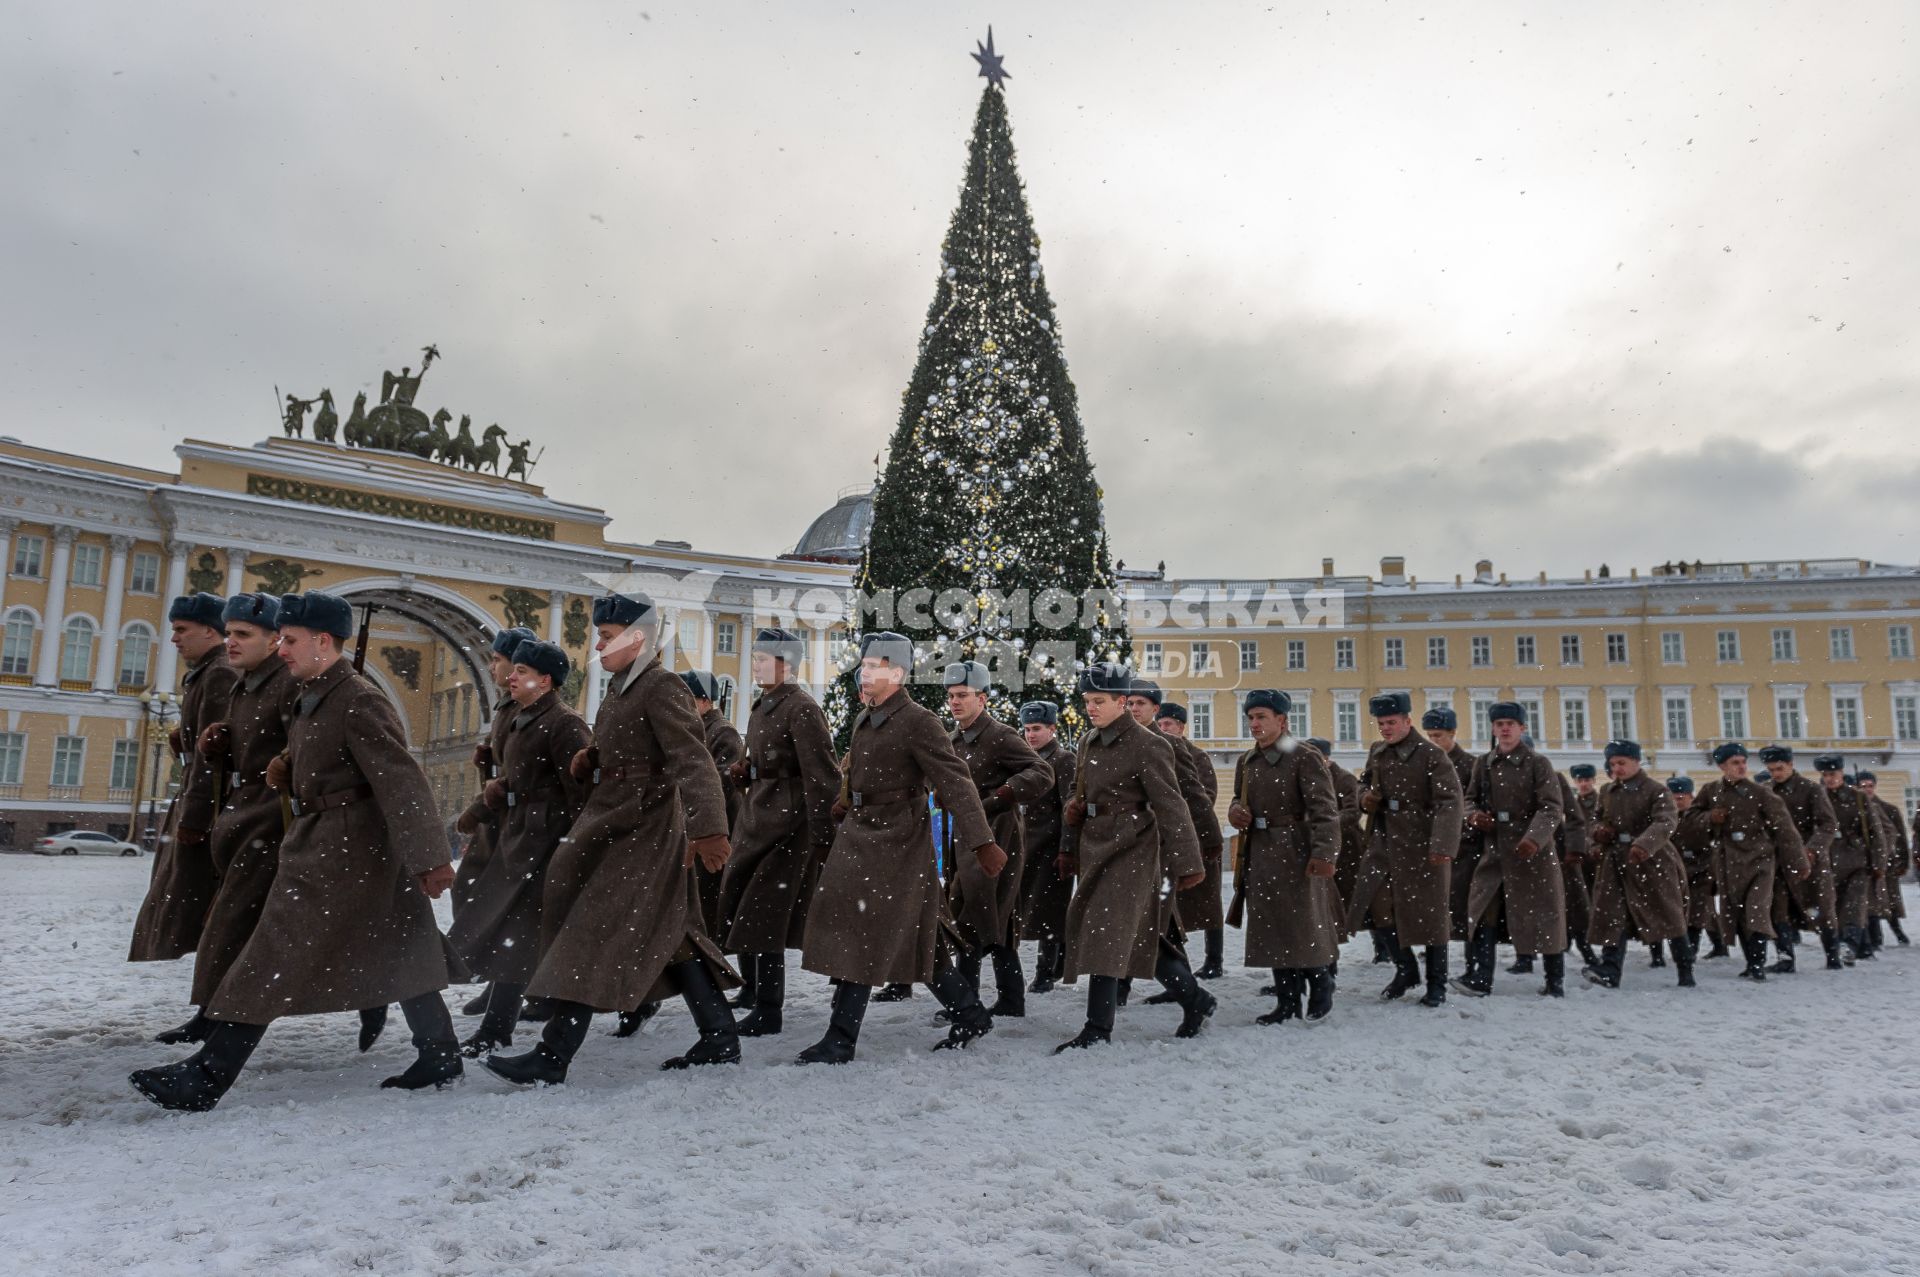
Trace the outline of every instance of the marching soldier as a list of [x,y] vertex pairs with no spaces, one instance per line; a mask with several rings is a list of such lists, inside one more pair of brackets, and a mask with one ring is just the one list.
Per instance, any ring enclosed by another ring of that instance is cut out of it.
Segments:
[[822,1039],[797,1057],[800,1063],[844,1063],[852,1059],[873,985],[926,982],[949,1014],[950,1032],[934,1049],[959,1049],[991,1031],[993,1019],[951,957],[958,946],[933,867],[928,792],[932,791],[954,827],[953,846],[974,857],[989,880],[1005,870],[1008,855],[997,843],[971,776],[936,717],[903,690],[914,666],[912,640],[894,632],[873,632],[862,635],[860,679],[863,709],[853,724],[836,814],[841,820],[810,905],[803,957],[805,968],[837,981],[829,1027]]
[[1476,762],[1465,794],[1466,825],[1484,837],[1483,852],[1474,872],[1466,911],[1470,932],[1465,972],[1453,987],[1473,997],[1491,993],[1498,940],[1503,925],[1519,954],[1543,956],[1545,996],[1564,997],[1564,955],[1567,947],[1564,887],[1558,856],[1554,855],[1555,836],[1564,819],[1560,782],[1552,764],[1526,741],[1526,710],[1515,702],[1492,704],[1488,716],[1496,747]]
[[1634,934],[1651,948],[1672,940],[1680,987],[1693,987],[1693,953],[1685,943],[1685,870],[1671,840],[1678,819],[1669,789],[1644,774],[1641,766],[1642,750],[1636,741],[1614,740],[1604,747],[1611,782],[1598,794],[1598,820],[1590,829],[1598,859],[1589,941],[1601,947],[1601,961],[1581,973],[1588,981],[1607,988],[1619,988],[1627,938]]
[[281,602],[279,652],[300,688],[285,752],[266,767],[266,784],[289,793],[293,820],[280,844],[278,868],[264,910],[205,1008],[210,1028],[200,1053],[177,1064],[135,1072],[129,1080],[143,1095],[167,1109],[200,1111],[212,1108],[232,1085],[272,1021],[283,1016],[347,1011],[399,1002],[419,1054],[413,1065],[381,1086],[408,1089],[442,1086],[462,1076],[457,1038],[441,990],[465,974],[438,929],[430,902],[453,884],[454,872],[427,779],[407,747],[403,724],[393,706],[374,685],[354,671],[341,646],[353,632],[352,606],[338,596],[314,592],[286,596]]
[[1020,711],[1023,734],[1029,746],[1051,769],[1054,784],[1045,794],[1024,806],[1022,836],[1025,855],[1019,910],[1023,938],[1038,941],[1035,976],[1027,992],[1039,994],[1051,991],[1064,969],[1064,940],[1067,912],[1073,889],[1073,878],[1060,874],[1059,859],[1063,831],[1062,814],[1074,790],[1076,756],[1057,740],[1058,708],[1051,702],[1035,701],[1024,704]]
[[1870,946],[1876,950],[1883,945],[1882,922],[1901,946],[1910,943],[1899,922],[1906,914],[1900,883],[1910,869],[1912,861],[1911,845],[1903,816],[1898,807],[1877,795],[1877,779],[1873,772],[1859,771],[1855,778],[1856,787],[1871,800],[1884,818],[1882,829],[1883,841],[1889,849],[1890,859],[1885,877],[1876,883],[1876,901],[1868,938]]
[[[1579,812],[1582,836],[1577,842],[1569,841],[1565,863],[1570,936],[1586,966],[1596,965],[1598,958],[1587,938],[1589,928],[1596,862],[1588,834],[1598,819],[1598,797],[1595,766],[1590,763],[1572,764],[1565,773],[1572,783],[1573,795]],[[1575,878],[1579,884],[1577,891],[1572,883]]]
[[[711,671],[691,671],[680,675],[693,697],[706,746],[719,773],[727,814],[729,838],[737,831],[743,797],[733,779],[733,767],[744,757],[744,745],[739,733],[718,708],[721,692],[718,680]],[[722,934],[719,915],[722,871],[710,871],[702,864],[695,867],[703,923],[709,936],[719,938]],[[742,984],[748,984],[743,974]]]
[[1163,886],[1170,878],[1176,890],[1189,890],[1204,880],[1205,864],[1191,821],[1191,801],[1178,784],[1173,752],[1165,738],[1139,722],[1127,705],[1138,686],[1128,665],[1103,662],[1083,670],[1077,681],[1091,729],[1079,746],[1074,793],[1065,810],[1060,872],[1078,876],[1067,919],[1067,979],[1089,976],[1087,1021],[1079,1034],[1056,1049],[1055,1053],[1110,1042],[1122,979],[1152,976],[1174,995],[1184,1012],[1176,1037],[1196,1037],[1215,1008],[1215,999],[1198,983],[1178,945],[1174,901]]
[[991,1016],[1024,1017],[1025,982],[1019,959],[1019,896],[1025,867],[1022,804],[1039,801],[1054,789],[1053,771],[1027,744],[1020,732],[987,714],[988,667],[980,662],[966,661],[949,665],[943,673],[949,710],[956,724],[949,741],[971,775],[996,842],[1009,857],[1003,870],[990,876],[976,858],[958,857],[948,881],[948,903],[958,932],[966,946],[957,958],[961,971],[978,993],[982,955],[991,961],[997,992]]
[[1372,747],[1361,777],[1360,807],[1369,815],[1368,847],[1348,907],[1349,927],[1357,929],[1369,914],[1377,921],[1391,921],[1382,937],[1397,971],[1381,997],[1393,1001],[1421,983],[1421,966],[1413,951],[1415,945],[1424,945],[1426,990],[1420,1004],[1432,1009],[1446,1001],[1450,923],[1450,869],[1458,847],[1463,816],[1463,796],[1452,761],[1413,727],[1407,693],[1387,693],[1373,696],[1368,704],[1382,739]]
[[[1792,817],[1803,848],[1803,864],[1776,861],[1772,915],[1778,959],[1766,969],[1775,974],[1796,973],[1795,949],[1802,924],[1817,929],[1829,925],[1836,912],[1831,847],[1838,830],[1832,806],[1820,784],[1797,772],[1793,765],[1794,753],[1790,747],[1774,745],[1762,749],[1760,756],[1768,770],[1772,790],[1782,799]],[[1836,969],[1841,965],[1836,951],[1827,964]]]
[[499,774],[487,781],[479,800],[495,818],[492,850],[470,889],[469,903],[454,919],[448,940],[474,973],[490,981],[488,1005],[479,1029],[461,1044],[462,1054],[473,1059],[509,1044],[540,955],[543,886],[546,867],[578,815],[588,788],[570,774],[570,761],[593,742],[584,719],[560,700],[558,689],[566,680],[571,662],[561,646],[528,637],[512,653],[508,685],[511,708],[498,716],[508,724],[491,759]]
[[744,757],[732,765],[733,780],[745,790],[745,804],[733,838],[734,853],[722,876],[720,914],[728,949],[740,955],[741,967],[754,972],[753,1008],[737,1028],[741,1036],[768,1036],[782,1031],[787,950],[803,947],[809,897],[835,831],[831,811],[841,782],[831,734],[823,709],[790,677],[805,655],[802,635],[775,627],[758,630],[751,652],[751,677],[762,692],[750,712]]
[[1181,927],[1187,931],[1203,931],[1205,960],[1195,976],[1206,981],[1223,977],[1224,916],[1221,896],[1224,839],[1214,807],[1218,794],[1218,778],[1210,758],[1187,738],[1188,709],[1179,704],[1163,703],[1160,689],[1150,681],[1140,681],[1138,696],[1129,696],[1129,704],[1151,714],[1151,726],[1169,740],[1174,747],[1182,791],[1187,795],[1208,873],[1202,884],[1182,894],[1178,904]]
[[129,953],[129,962],[164,961],[194,953],[218,882],[207,839],[218,807],[216,768],[200,757],[197,743],[208,725],[225,719],[238,676],[227,663],[224,648],[223,599],[207,592],[175,597],[167,611],[172,643],[189,666],[182,680],[179,723],[168,735],[170,751],[183,765],[182,781],[168,813],[155,854],[148,891],[137,918]]
[[1244,965],[1272,970],[1278,1003],[1274,1011],[1256,1018],[1258,1023],[1272,1026],[1299,1017],[1308,1025],[1322,1024],[1332,1010],[1335,987],[1333,970],[1341,937],[1341,905],[1334,882],[1341,841],[1341,822],[1331,774],[1325,757],[1287,733],[1291,697],[1279,690],[1259,689],[1247,693],[1243,709],[1254,745],[1236,764],[1229,821],[1243,839],[1242,865],[1228,921],[1246,928]]
[[[1471,928],[1468,919],[1468,900],[1473,875],[1484,847],[1482,835],[1469,824],[1463,823],[1461,842],[1451,871],[1450,888],[1450,922],[1453,938],[1463,942],[1471,942]],[[1420,726],[1429,741],[1446,754],[1455,769],[1463,795],[1471,781],[1476,758],[1457,743],[1457,713],[1448,707],[1435,707],[1422,714]],[[1532,957],[1521,952],[1516,958],[1514,974],[1531,971]]]
[[[1723,775],[1705,785],[1682,819],[1682,832],[1696,815],[1705,822],[1712,844],[1703,891],[1718,887],[1723,915],[1719,924],[1739,943],[1746,963],[1740,977],[1757,981],[1765,980],[1766,941],[1774,936],[1773,917],[1777,875],[1784,869],[1803,876],[1809,867],[1793,813],[1773,787],[1749,780],[1745,747],[1730,742],[1717,748],[1713,756]],[[1705,918],[1709,915],[1696,912],[1690,897],[1690,916]]]
[[[527,627],[511,627],[498,631],[489,643],[488,670],[496,691],[487,739],[475,745],[473,761],[483,787],[498,775],[499,762],[515,708],[507,687],[513,668],[512,655],[522,642],[537,637]],[[474,883],[491,854],[499,829],[499,818],[478,794],[456,819],[455,830],[468,839],[456,868],[456,878],[450,903],[456,923],[472,894]],[[489,1008],[492,989],[482,987],[480,994],[462,1007],[462,1014],[479,1015]]]
[[541,952],[527,992],[553,1000],[553,1011],[534,1050],[515,1056],[489,1055],[484,1065],[495,1074],[517,1084],[562,1084],[596,1011],[623,1012],[677,993],[687,1004],[700,1038],[693,1048],[662,1063],[663,1070],[736,1062],[741,1054],[726,991],[738,980],[702,926],[692,866],[696,860],[715,870],[730,854],[723,793],[685,683],[664,667],[658,647],[660,613],[648,595],[614,593],[595,599],[591,615],[602,665],[612,676],[594,723],[593,743],[573,755],[568,770],[574,781],[593,785],[586,803],[548,863],[540,905]]
[[1837,912],[1820,934],[1829,956],[1828,967],[1833,968],[1836,948],[1844,965],[1873,956],[1865,939],[1875,890],[1884,881],[1891,855],[1881,835],[1881,818],[1871,799],[1845,780],[1843,757],[1829,754],[1814,760],[1838,825],[1832,849],[1833,874]]
[[1713,937],[1717,943],[1723,932],[1724,918],[1719,903],[1720,855],[1709,809],[1696,801],[1696,784],[1690,777],[1675,774],[1664,781],[1675,806],[1677,822],[1672,841],[1681,856],[1686,873],[1686,910],[1687,940],[1699,957],[1702,935]]
[[[1341,844],[1336,879],[1336,890],[1341,902],[1340,931],[1343,942],[1350,933],[1347,916],[1360,863],[1365,855],[1366,834],[1359,801],[1360,787],[1358,778],[1334,760],[1332,743],[1324,738],[1310,738],[1305,742],[1326,758],[1333,781],[1341,823]],[[1390,962],[1381,939],[1382,929],[1375,928],[1373,932],[1377,962]],[[1338,958],[1334,964],[1337,974]]]

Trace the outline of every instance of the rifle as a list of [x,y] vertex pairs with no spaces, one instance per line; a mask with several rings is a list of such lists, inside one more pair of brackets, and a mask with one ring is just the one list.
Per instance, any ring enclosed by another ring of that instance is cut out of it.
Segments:
[[352,667],[355,673],[363,673],[370,640],[371,619],[377,605],[369,602],[365,606],[355,645],[355,650],[352,659]]
[[[1225,918],[1226,924],[1237,929],[1243,928],[1247,875],[1248,877],[1251,826],[1248,830],[1237,830],[1240,839],[1234,891]],[[1236,768],[1231,805],[1240,805],[1242,801],[1243,780],[1245,765]]]

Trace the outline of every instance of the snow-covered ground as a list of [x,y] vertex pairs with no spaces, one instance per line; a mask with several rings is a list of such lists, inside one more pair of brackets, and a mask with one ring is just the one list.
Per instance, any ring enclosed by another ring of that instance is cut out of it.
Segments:
[[188,964],[130,966],[120,961],[150,862],[0,856],[0,1238],[0,1271],[27,1273],[935,1273],[1380,1273],[1888,1274],[1920,1271],[1918,949],[1837,975],[1816,969],[1751,988],[1726,960],[1701,965],[1701,988],[1682,992],[1636,948],[1620,993],[1576,985],[1559,1004],[1535,996],[1538,978],[1502,976],[1495,997],[1434,1012],[1375,1000],[1385,976],[1353,947],[1335,1021],[1317,1029],[1257,1027],[1259,973],[1231,971],[1213,1027],[1197,1042],[1173,1042],[1174,1008],[1124,1009],[1113,1048],[1055,1059],[1047,1052],[1081,1023],[1081,996],[1058,990],[967,1053],[932,1055],[931,997],[874,1009],[852,1067],[787,1068],[825,1022],[824,982],[796,975],[785,1036],[748,1043],[745,1067],[666,1075],[654,1066],[692,1038],[684,1010],[673,1005],[638,1039],[616,1042],[597,1025],[565,1089],[520,1093],[478,1070],[449,1092],[407,1095],[375,1088],[411,1056],[398,1017],[370,1058],[355,1055],[351,1017],[285,1021],[274,1027],[241,1082],[213,1114],[167,1115],[131,1092],[128,1071],[185,1053],[148,1039],[183,1016]]

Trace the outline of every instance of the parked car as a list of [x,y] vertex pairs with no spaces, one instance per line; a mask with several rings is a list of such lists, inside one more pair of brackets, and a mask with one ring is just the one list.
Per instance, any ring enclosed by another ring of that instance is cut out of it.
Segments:
[[32,849],[39,855],[69,855],[92,854],[134,857],[142,854],[142,849],[135,844],[115,839],[106,833],[82,830],[76,830],[39,838]]

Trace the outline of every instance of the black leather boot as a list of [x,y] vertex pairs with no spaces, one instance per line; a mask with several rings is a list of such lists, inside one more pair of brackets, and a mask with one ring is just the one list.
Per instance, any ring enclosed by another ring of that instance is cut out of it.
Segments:
[[1301,1002],[1303,983],[1298,972],[1276,967],[1273,971],[1275,996],[1277,1000],[1275,1009],[1256,1018],[1256,1023],[1263,1025],[1278,1025],[1301,1017]]
[[129,1079],[134,1088],[153,1103],[172,1111],[199,1112],[211,1110],[231,1087],[264,1034],[266,1026],[210,1021],[206,1039],[198,1053],[178,1063],[134,1072]]
[[376,1007],[359,1010],[358,1051],[364,1054],[375,1044],[383,1032],[388,1020],[388,1007],[384,1005]]
[[871,993],[871,1002],[892,1003],[910,1000],[914,996],[913,985],[909,983],[891,983],[884,986],[876,993]]
[[461,1015],[472,1016],[483,1015],[490,1004],[491,990],[491,984],[482,988],[479,994],[464,1004],[461,1010]]
[[1057,983],[1057,941],[1043,940],[1039,942],[1035,974],[1027,992],[1037,995],[1051,992]]
[[1418,959],[1409,948],[1401,947],[1393,930],[1385,930],[1375,934],[1384,937],[1396,969],[1395,977],[1379,996],[1384,1000],[1395,1001],[1420,984],[1421,974]]
[[1766,938],[1754,933],[1744,933],[1739,938],[1744,964],[1743,969],[1737,973],[1738,978],[1748,979],[1758,982],[1764,982],[1766,978]]
[[491,1055],[483,1063],[486,1069],[505,1080],[522,1085],[559,1085],[565,1082],[570,1063],[585,1040],[593,1013],[591,1009],[583,1004],[553,1000],[554,1013],[545,1024],[538,1042],[531,1051],[517,1056]]
[[205,1042],[213,1024],[202,1013],[197,1011],[190,1019],[182,1024],[155,1035],[153,1040],[157,1043],[166,1045],[197,1044]]
[[619,1039],[633,1036],[659,1012],[660,1002],[642,1002],[631,1011],[620,1013],[615,1031],[612,1035]]
[[1589,982],[1605,988],[1618,989],[1620,985],[1625,955],[1625,939],[1602,946],[1599,961],[1582,972],[1583,977]]
[[1309,1028],[1323,1023],[1328,1019],[1333,1008],[1335,985],[1332,967],[1308,968],[1303,972],[1295,973],[1296,978],[1304,981],[1307,991],[1307,997],[1304,1022]]
[[1661,968],[1667,965],[1665,954],[1662,945],[1657,941],[1648,946],[1650,955],[1648,965],[1652,968]]
[[1885,921],[1886,926],[1891,932],[1899,946],[1906,946],[1910,944],[1909,939],[1901,925],[1899,918],[1890,916]]
[[990,1032],[993,1026],[991,1015],[978,999],[976,988],[978,965],[977,958],[974,963],[975,982],[970,982],[960,964],[946,965],[936,964],[936,971],[928,986],[946,1011],[949,1028],[947,1037],[934,1045],[935,1050],[964,1049],[974,1041]]
[[1224,928],[1208,928],[1204,933],[1204,962],[1202,968],[1195,973],[1198,979],[1213,980],[1222,978],[1224,974],[1223,962]]
[[707,1065],[737,1063],[741,1057],[738,1035],[731,1009],[723,992],[703,960],[692,959],[670,967],[699,1034],[698,1042],[686,1052],[662,1062],[661,1069],[671,1071]]
[[[742,984],[730,1001],[730,1005],[738,1009],[755,1009],[760,1005],[758,999],[759,963],[770,955],[762,954],[739,954],[736,963]],[[784,950],[779,955],[784,971]]]
[[1397,961],[1394,955],[1397,944],[1390,929],[1372,928],[1370,934],[1374,949],[1370,964],[1377,965],[1392,963]]
[[1670,939],[1669,944],[1677,974],[1677,987],[1688,988],[1697,987],[1694,975],[1695,951],[1690,937],[1684,935]]
[[738,1024],[737,1032],[740,1037],[755,1037],[776,1035],[782,1032],[786,967],[784,952],[756,954],[751,962],[743,961],[742,967],[756,969],[755,1000],[752,1011]]
[[1825,965],[1828,970],[1840,970],[1853,964],[1852,956],[1842,953],[1838,930],[1829,926],[1820,929],[1819,935],[1826,960]]
[[[1424,1007],[1436,1008],[1446,1003],[1448,978],[1449,952],[1446,944],[1427,945],[1425,952],[1426,991],[1419,1003]],[[1489,981],[1491,963],[1489,958]]]
[[1086,1023],[1078,1035],[1055,1048],[1054,1054],[1058,1055],[1069,1050],[1086,1048],[1110,1042],[1114,1023],[1119,981],[1113,976],[1091,976],[1089,981]]
[[1774,962],[1766,967],[1767,971],[1774,974],[1797,974],[1795,951],[1799,936],[1796,929],[1780,927],[1776,931],[1774,946],[1778,956]]
[[[1507,969],[1507,973],[1519,975],[1533,973],[1535,955],[1516,952],[1515,961]],[[1489,977],[1491,974],[1491,964],[1489,964]]]
[[459,1042],[446,1003],[439,991],[432,991],[401,1001],[400,1007],[417,1053],[416,1060],[401,1073],[383,1080],[380,1085],[384,1089],[418,1090],[432,1087],[437,1089],[460,1079],[464,1071]]
[[1133,980],[1129,977],[1119,979],[1116,992],[1116,1006],[1123,1007],[1128,1005]]
[[1544,982],[1540,991],[1541,995],[1557,998],[1564,998],[1565,954],[1561,953],[1544,955],[1543,960]]
[[513,983],[497,982],[491,986],[491,1002],[479,1028],[461,1044],[460,1051],[465,1058],[475,1059],[512,1044],[513,1027],[517,1023],[525,986]]
[[843,1064],[853,1060],[860,1030],[872,992],[871,986],[842,982],[835,986],[828,1030],[820,1041],[803,1051],[796,1059],[796,1064]]
[[[1451,982],[1457,991],[1469,996],[1482,997],[1488,996],[1492,988],[1496,955],[1497,934],[1491,926],[1481,926],[1474,933],[1465,950],[1465,969],[1462,975]],[[1530,972],[1532,968],[1531,957],[1526,957],[1524,971]],[[1517,962],[1510,972],[1523,970]]]
[[1163,945],[1156,962],[1155,977],[1166,987],[1174,992],[1184,1014],[1175,1034],[1176,1038],[1185,1039],[1197,1037],[1216,1008],[1216,998],[1198,983],[1185,959]]
[[1590,967],[1596,965],[1600,959],[1588,940],[1582,938],[1575,941],[1576,948],[1581,956],[1584,966]]
[[[1730,952],[1727,944],[1725,931],[1719,928],[1709,929],[1706,937],[1711,942],[1708,951],[1700,956],[1703,960],[1728,957]],[[1690,938],[1695,942],[1696,954],[1698,951],[1698,941],[1701,937],[1696,933],[1690,933]]]
[[991,965],[997,990],[997,999],[988,1012],[994,1017],[1025,1018],[1025,980],[1017,947],[1010,945],[1001,945],[989,950]]
[[1873,959],[1884,945],[1884,932],[1882,926],[1882,919],[1877,916],[1870,918],[1865,936],[1866,944],[1863,956],[1868,959]]

